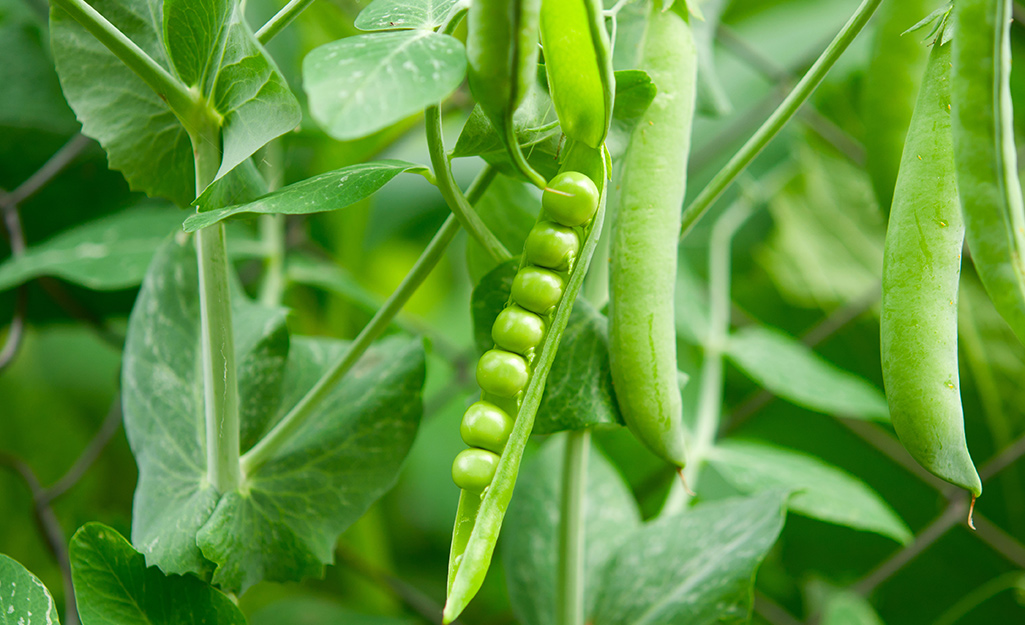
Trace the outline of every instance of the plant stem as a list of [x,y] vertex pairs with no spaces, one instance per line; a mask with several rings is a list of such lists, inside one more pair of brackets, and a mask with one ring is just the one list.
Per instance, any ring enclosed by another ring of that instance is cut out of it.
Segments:
[[[697,414],[692,439],[693,443],[688,450],[687,464],[683,472],[687,484],[692,490],[697,487],[701,468],[714,444],[722,413],[723,391],[723,355],[729,336],[731,301],[731,243],[735,234],[753,212],[753,207],[746,197],[742,197],[722,214],[714,225],[709,242],[709,329],[704,341]],[[661,514],[674,514],[683,510],[692,496],[678,484],[671,492]]]
[[584,513],[590,438],[590,429],[570,431],[567,436],[562,478],[558,541],[558,556],[556,609],[557,625],[583,625],[585,617],[584,611],[585,567],[585,518]]
[[[229,284],[230,267],[227,256],[225,227],[222,223],[196,232],[196,249],[199,272],[201,346],[208,480],[218,492],[225,493],[237,488],[241,480],[239,460],[239,403]],[[203,132],[190,134],[195,157],[197,197],[214,178],[221,162],[219,126],[210,126]]]
[[507,150],[514,164],[521,173],[535,186],[542,190],[546,188],[547,184],[543,176],[531,167],[526,158],[518,142],[518,138],[516,134],[512,110],[506,116],[504,121]]
[[[314,386],[275,426],[271,431],[241,457],[242,473],[250,476],[272,457],[276,452],[306,421],[345,375],[359,360],[371,345],[391,324],[392,320],[440,261],[448,245],[459,231],[460,223],[450,214],[405,278],[354,340],[347,350],[318,381]],[[497,173],[492,167],[486,165],[467,192],[468,202],[478,201]]]
[[425,108],[425,121],[427,141],[437,186],[448,205],[462,226],[470,235],[474,237],[495,260],[500,263],[512,258],[511,254],[481,220],[453,179],[449,160],[445,151],[442,133],[440,106],[436,105]]
[[197,118],[212,113],[211,109],[190,89],[158,63],[103,16],[83,0],[51,0],[52,4],[68,13],[137,75],[165,101],[190,133],[196,132],[203,124],[201,120],[197,124]]
[[972,610],[1004,590],[1013,589],[1025,585],[1025,575],[1020,571],[1010,571],[994,578],[984,583],[965,595],[938,618],[933,625],[953,625],[959,621]]
[[864,0],[860,6],[791,92],[763,124],[708,184],[685,210],[682,219],[681,238],[686,236],[696,223],[707,211],[715,201],[746,168],[758,154],[779,132],[810,96],[842,54],[862,30],[882,0]]
[[313,3],[314,0],[292,0],[276,14],[256,32],[255,36],[260,43],[265,45],[291,23],[300,14]]
[[259,221],[260,238],[267,247],[263,279],[260,286],[259,300],[264,306],[273,307],[281,304],[285,287],[284,264],[286,243],[285,238],[285,230],[286,222],[285,215],[261,215]]

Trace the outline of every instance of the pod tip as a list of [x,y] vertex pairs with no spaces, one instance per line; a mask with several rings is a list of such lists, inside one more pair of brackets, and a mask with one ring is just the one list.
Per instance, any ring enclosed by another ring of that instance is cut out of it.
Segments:
[[976,528],[973,521],[973,517],[974,509],[977,497],[974,493],[971,496],[971,501],[968,513],[967,522],[968,526],[973,530],[977,529]]
[[688,495],[692,497],[696,497],[696,494],[689,486],[686,478],[683,471],[683,467],[678,467],[677,472],[681,480],[683,488]]

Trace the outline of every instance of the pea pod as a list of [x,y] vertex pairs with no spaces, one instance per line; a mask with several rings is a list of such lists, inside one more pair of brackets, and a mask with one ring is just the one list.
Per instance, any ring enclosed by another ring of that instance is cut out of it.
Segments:
[[1011,0],[958,0],[954,6],[954,19],[952,96],[954,151],[959,192],[966,226],[966,236],[976,270],[996,308],[1020,340],[1025,343],[1025,208],[1018,176],[1012,122],[1013,117],[1009,84]]
[[641,68],[649,72],[659,91],[634,131],[622,163],[616,216],[612,232],[609,321],[611,370],[618,402],[625,421],[634,434],[657,455],[682,468],[685,458],[681,397],[678,384],[673,300],[680,226],[695,97],[696,51],[689,27],[679,15],[652,7],[643,46]]
[[901,0],[883,4],[877,17],[878,22],[868,74],[872,78],[865,81],[863,96],[864,142],[866,157],[866,165],[879,206],[886,210],[890,208],[904,144],[928,52],[920,33],[904,33],[939,4],[937,0]]
[[880,334],[883,378],[893,426],[906,449],[926,470],[979,496],[982,486],[966,445],[958,376],[957,303],[962,250],[965,231],[955,178],[950,106],[950,45],[941,45],[938,36],[930,55],[908,132],[896,184],[886,237],[882,284],[883,290]]
[[528,93],[537,76],[539,11],[541,0],[473,0],[468,11],[466,48],[468,63],[468,80],[471,91],[483,111],[505,140],[512,159],[529,179],[543,186],[543,180],[526,162],[516,138],[513,126],[513,114]]
[[582,142],[596,150],[602,145],[608,132],[611,119],[615,86],[609,40],[605,28],[599,0],[542,0],[540,19],[540,31],[551,95],[563,133],[570,139]]
[[[447,601],[444,610],[444,623],[450,623],[459,615],[479,589],[488,570],[505,512],[512,496],[518,470],[558,345],[600,236],[604,214],[607,162],[603,153],[579,144],[570,147],[562,170],[585,173],[595,192],[587,220],[572,227],[543,207],[535,227],[542,235],[553,230],[552,221],[558,224],[560,236],[550,238],[551,249],[543,249],[533,258],[552,259],[546,266],[536,266],[524,255],[508,304],[495,323],[493,333],[497,345],[482,356],[477,378],[483,390],[481,401],[472,405],[464,418],[461,430],[466,444],[482,446],[459,455],[452,476],[461,488],[449,561]],[[526,381],[521,378],[520,363],[526,363]],[[578,240],[567,245],[567,231]],[[498,460],[492,476],[492,460]],[[558,297],[552,297],[557,283]],[[552,181],[557,185],[561,174]],[[579,216],[578,210],[567,214]]]

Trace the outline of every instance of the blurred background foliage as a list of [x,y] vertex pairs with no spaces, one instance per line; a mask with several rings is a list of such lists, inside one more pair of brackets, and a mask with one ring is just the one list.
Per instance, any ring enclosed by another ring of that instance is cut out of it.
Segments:
[[[911,545],[790,514],[781,538],[758,573],[755,622],[848,624],[1025,623],[1025,495],[1020,451],[988,474],[974,534],[965,526],[963,497],[915,468],[886,425],[824,416],[770,396],[737,370],[727,366],[723,427],[730,437],[765,440],[819,457],[863,479],[888,501],[918,537]],[[887,76],[885,62],[870,67],[874,33],[870,29],[849,50],[802,112],[753,164],[745,178],[683,242],[680,290],[680,367],[696,373],[701,353],[688,339],[695,331],[685,312],[704,299],[710,226],[741,188],[758,199],[758,211],[739,232],[733,249],[733,324],[769,324],[806,341],[823,357],[881,387],[877,307],[885,221],[865,166],[866,85]],[[472,285],[464,234],[410,304],[401,325],[427,334],[430,345],[424,421],[399,484],[344,536],[325,579],[290,585],[263,584],[240,598],[253,623],[281,623],[301,605],[310,622],[419,622],[416,607],[440,603],[457,491],[449,476],[450,459],[462,448],[457,423],[474,386],[468,369],[475,358],[469,302]],[[55,483],[75,462],[116,408],[120,345],[136,290],[93,291],[48,277],[27,283],[26,337],[14,361],[0,373],[0,455],[7,466],[22,460],[45,486]],[[107,164],[97,144],[76,137],[78,125],[61,94],[49,52],[45,1],[0,0],[0,189],[15,190],[63,146],[72,152],[70,165],[18,207],[29,247],[63,231],[143,202]],[[341,211],[289,219],[288,241],[293,261],[286,298],[292,332],[352,337],[404,275],[448,212],[440,195],[419,176],[400,177],[368,201]],[[712,17],[721,9],[721,26],[705,25],[714,41],[714,60],[705,65],[721,82],[719,112],[696,121],[689,190],[692,197],[763,120],[853,11],[858,0],[714,0],[701,4]],[[1025,352],[992,308],[967,262],[961,301],[962,385],[969,445],[980,467],[1010,445],[1024,452]],[[348,144],[328,139],[306,116],[301,126],[262,155],[281,185],[376,156],[428,162],[419,116]],[[102,521],[128,535],[136,466],[119,429],[97,460],[52,506],[66,536],[88,520]],[[17,471],[0,470],[0,549],[33,570],[61,600],[61,573],[36,524],[30,491]],[[301,100],[300,63],[307,50],[356,32],[351,22],[366,2],[319,0],[268,47]],[[646,516],[657,512],[674,475],[621,429],[596,432],[595,441],[627,479]],[[461,621],[465,623],[514,623],[500,565],[493,567],[483,590]],[[485,199],[490,209],[536,211],[536,194],[505,181]],[[464,86],[446,106],[446,142],[451,148],[472,104]],[[709,468],[702,477],[700,497],[715,500],[736,492]],[[248,0],[250,23],[259,25],[279,7],[273,0]],[[1012,29],[1016,70],[1025,66],[1025,29],[1019,20]],[[18,290],[0,292],[0,319],[11,319],[19,305]],[[473,158],[454,161],[457,178],[465,186],[482,163]],[[1012,73],[1014,99],[1025,109],[1025,75]],[[356,620],[346,610],[400,617],[407,620]],[[259,275],[259,261],[238,264],[244,282]],[[6,235],[0,238],[0,260],[11,254]],[[628,64],[629,47],[621,44],[616,62]]]

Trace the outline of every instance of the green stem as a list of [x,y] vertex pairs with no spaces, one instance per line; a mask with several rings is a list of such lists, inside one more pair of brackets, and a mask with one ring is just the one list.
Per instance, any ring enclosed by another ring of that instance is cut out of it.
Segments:
[[[242,470],[245,475],[251,475],[276,453],[302,426],[350,369],[356,364],[375,339],[379,337],[391,323],[393,319],[436,266],[443,256],[446,249],[459,230],[459,222],[450,215],[398,287],[354,340],[347,350],[320,379],[316,384],[275,426],[272,430],[241,458]],[[497,172],[487,165],[468,190],[466,199],[470,202],[478,201]]]
[[[688,462],[682,474],[691,490],[697,487],[701,468],[714,444],[722,413],[723,393],[723,356],[729,337],[731,292],[731,246],[734,235],[753,212],[753,205],[743,197],[722,214],[714,225],[709,243],[709,328],[703,344],[703,356],[697,412],[691,446],[688,450]],[[683,510],[692,496],[678,485],[671,493],[663,509],[663,514],[674,514]]]
[[202,116],[217,116],[203,101],[198,94],[192,91],[153,59],[102,15],[83,0],[51,0],[52,4],[66,12],[79,23],[135,73],[166,102],[190,133],[197,132],[204,124]]
[[512,258],[511,254],[481,220],[453,179],[449,160],[446,154],[442,134],[440,106],[436,105],[425,108],[425,121],[427,141],[437,186],[455,216],[470,235],[474,237],[495,260],[500,263]]
[[585,500],[590,440],[590,429],[569,431],[567,437],[563,468],[558,540],[558,564],[556,586],[556,607],[557,625],[583,625],[585,617],[584,611],[585,567]]
[[[200,230],[196,235],[196,249],[199,272],[201,346],[208,480],[218,492],[225,493],[237,488],[241,480],[239,457],[239,403],[229,284],[230,267],[227,256],[225,228],[223,224]],[[214,126],[201,133],[191,135],[195,158],[197,196],[214,178],[221,162],[219,127]]]
[[1019,571],[1012,571],[989,580],[964,596],[946,611],[935,621],[934,625],[953,625],[975,608],[1004,590],[1016,588],[1025,584],[1025,574]]
[[681,238],[685,236],[708,210],[715,201],[746,168],[758,154],[779,132],[810,96],[842,54],[862,30],[882,0],[864,0],[860,6],[792,91],[763,124],[697,196],[683,213],[682,221]]
[[285,28],[307,8],[312,4],[314,0],[292,0],[257,31],[255,35],[257,39],[260,43],[265,45]]
[[547,184],[543,176],[531,167],[522,151],[515,132],[515,127],[513,119],[513,113],[511,110],[504,121],[505,129],[505,139],[509,154],[514,164],[521,173],[534,185],[543,191],[546,188]]
[[264,306],[273,307],[281,304],[283,297],[285,285],[285,271],[284,266],[286,242],[285,237],[286,220],[284,215],[261,215],[259,221],[260,238],[267,247],[263,279],[260,287],[259,300]]

